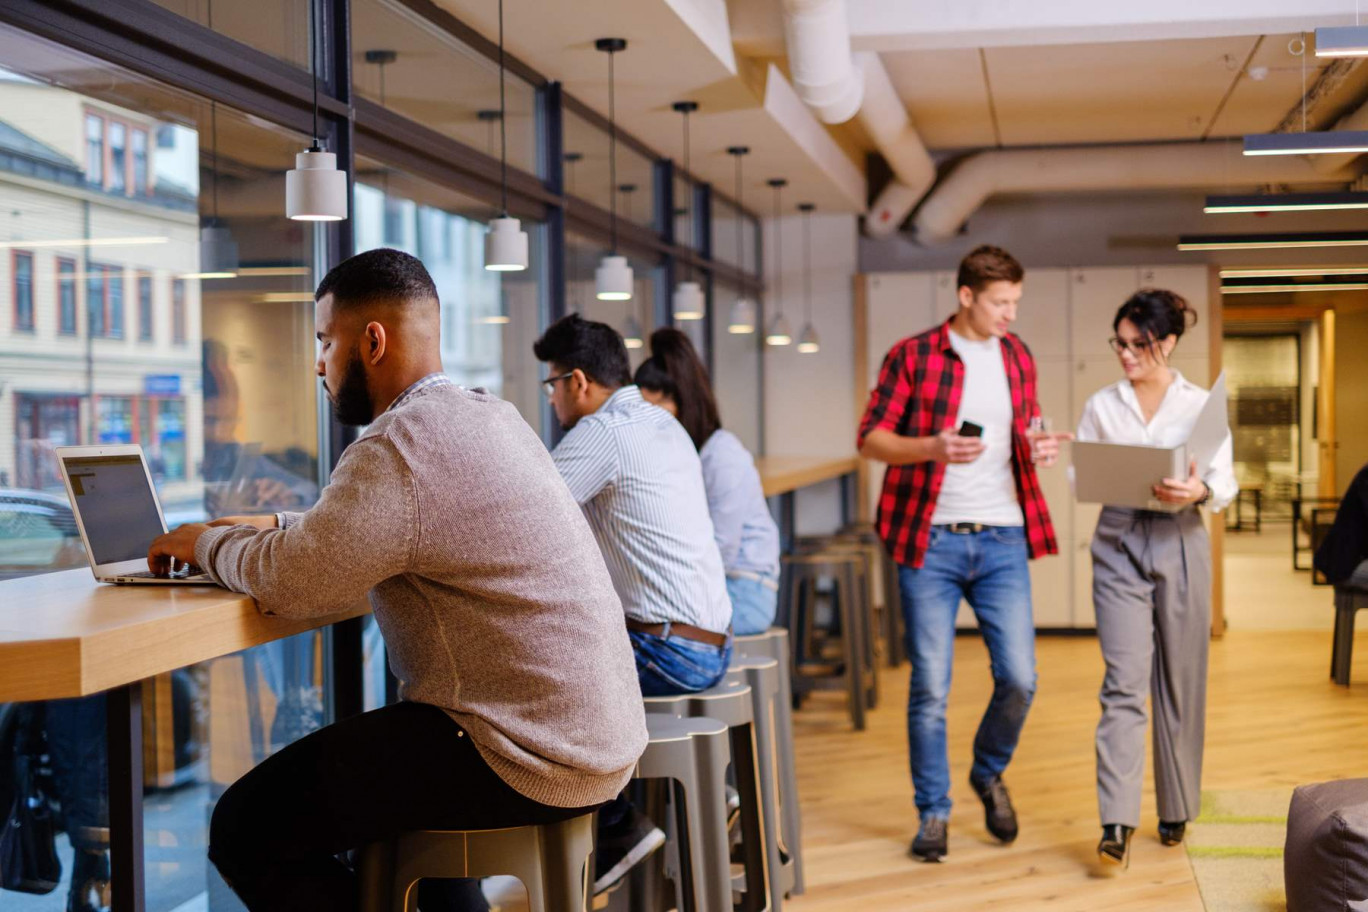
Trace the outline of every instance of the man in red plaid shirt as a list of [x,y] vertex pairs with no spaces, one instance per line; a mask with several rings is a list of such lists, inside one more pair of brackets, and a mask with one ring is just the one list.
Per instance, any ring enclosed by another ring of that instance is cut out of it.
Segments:
[[987,829],[1004,844],[1014,841],[1019,828],[1002,775],[1015,750],[1036,686],[1028,559],[1058,552],[1048,510],[1036,476],[1036,463],[1053,464],[1062,435],[1044,434],[1037,400],[1035,363],[1025,344],[1009,331],[1022,295],[1023,268],[1007,251],[983,245],[960,263],[958,282],[959,311],[945,324],[895,344],[886,357],[859,429],[860,455],[888,464],[878,510],[877,528],[898,568],[912,673],[908,712],[910,762],[920,826],[910,851],[929,862],[947,854],[947,823],[951,809],[945,714],[951,679],[956,613],[963,598],[972,606],[990,654],[995,688],[975,741],[970,783],[984,804]]

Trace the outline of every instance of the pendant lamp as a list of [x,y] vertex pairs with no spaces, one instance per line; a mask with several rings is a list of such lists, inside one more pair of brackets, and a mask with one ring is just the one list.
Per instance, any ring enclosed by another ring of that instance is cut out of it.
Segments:
[[820,340],[814,326],[812,316],[810,215],[816,206],[811,203],[799,203],[798,208],[803,215],[804,249],[805,254],[804,271],[804,289],[805,323],[797,345],[797,352],[805,354],[817,353],[820,349]]
[[336,155],[323,150],[318,129],[318,61],[316,12],[310,12],[310,47],[313,89],[313,142],[309,149],[296,154],[296,167],[286,173],[286,208],[289,219],[303,221],[338,221],[346,218],[348,213],[348,185],[346,172],[338,170]]
[[499,115],[501,186],[501,214],[490,221],[489,230],[485,237],[485,269],[491,271],[502,272],[526,270],[529,260],[529,242],[527,233],[521,230],[520,221],[508,215],[507,194],[506,102],[505,85],[503,12],[503,0],[499,0],[498,6],[499,58],[499,80],[500,102]]
[[644,336],[639,322],[634,315],[629,314],[624,325],[624,346],[628,349],[641,349],[644,345]]
[[[610,172],[609,177],[610,203],[610,230],[611,242],[610,253],[603,257],[596,271],[596,295],[599,300],[631,300],[633,293],[633,273],[625,257],[617,254],[617,210],[616,147],[614,55],[627,47],[627,40],[619,38],[601,38],[595,42],[596,49],[607,54],[609,65],[608,91],[609,95]],[[640,342],[640,330],[638,326],[636,337]],[[629,317],[629,328],[634,319]]]
[[774,250],[775,270],[774,285],[775,289],[774,298],[777,310],[766,332],[766,344],[773,346],[786,346],[792,344],[792,335],[789,323],[783,314],[782,269],[782,234],[780,201],[782,188],[787,185],[787,179],[775,178],[768,181],[769,186],[774,189]]
[[[692,279],[692,267],[685,264],[685,278],[678,283],[672,295],[672,313],[676,321],[695,321],[704,319],[706,301],[700,284]],[[683,131],[683,170],[692,195],[692,177],[690,171],[690,148],[689,115],[699,108],[695,101],[680,101],[673,104],[673,109],[682,115]],[[693,243],[694,222],[692,217],[693,201],[691,197],[678,213],[686,216],[687,236],[691,247]]]
[[[744,231],[745,217],[742,199],[743,190],[742,169],[742,158],[750,152],[749,146],[734,146],[727,149],[728,154],[734,156],[736,163],[735,195],[738,268],[744,273],[746,258],[745,254]],[[755,332],[757,319],[757,308],[754,300],[743,291],[731,308],[728,323],[728,333],[733,334],[750,334]]]

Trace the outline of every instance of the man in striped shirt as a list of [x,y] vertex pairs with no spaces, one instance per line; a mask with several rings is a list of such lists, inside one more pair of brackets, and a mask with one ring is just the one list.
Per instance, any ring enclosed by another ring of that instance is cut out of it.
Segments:
[[[689,434],[669,412],[645,401],[632,381],[624,340],[611,327],[573,314],[554,323],[534,345],[535,357],[549,365],[549,377],[543,381],[561,426],[568,431],[551,456],[589,522],[624,608],[642,693],[651,696],[698,692],[719,683],[728,666],[731,652],[731,608],[721,556],[715,540],[699,457]],[[602,810],[595,893],[607,888],[656,847],[664,836],[622,800]]]

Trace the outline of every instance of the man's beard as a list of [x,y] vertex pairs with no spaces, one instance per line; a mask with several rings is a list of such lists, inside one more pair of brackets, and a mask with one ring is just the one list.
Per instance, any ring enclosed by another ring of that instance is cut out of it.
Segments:
[[374,400],[369,389],[368,381],[359,354],[359,349],[354,348],[345,368],[342,379],[336,392],[329,391],[335,416],[342,425],[363,426],[374,421]]

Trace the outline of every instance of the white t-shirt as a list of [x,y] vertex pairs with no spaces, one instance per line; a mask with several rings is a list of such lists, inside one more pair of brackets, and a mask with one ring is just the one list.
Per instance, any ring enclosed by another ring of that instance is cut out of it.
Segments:
[[966,420],[982,426],[985,451],[973,463],[947,465],[932,521],[933,525],[967,522],[998,526],[1020,526],[1025,523],[1018,499],[1012,467],[1012,402],[1000,340],[995,338],[980,342],[971,341],[951,330],[949,335],[952,346],[964,364],[964,381],[956,428]]

